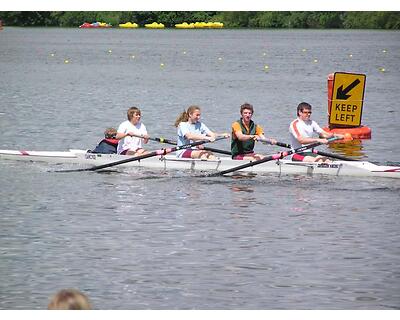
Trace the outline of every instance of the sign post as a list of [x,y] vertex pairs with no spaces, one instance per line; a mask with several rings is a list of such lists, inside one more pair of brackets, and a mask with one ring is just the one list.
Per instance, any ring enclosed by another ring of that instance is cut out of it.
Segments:
[[364,74],[345,73],[341,72],[334,72],[332,95],[329,108],[329,127],[337,127],[348,128],[361,126],[362,111],[363,105],[365,85],[366,75]]

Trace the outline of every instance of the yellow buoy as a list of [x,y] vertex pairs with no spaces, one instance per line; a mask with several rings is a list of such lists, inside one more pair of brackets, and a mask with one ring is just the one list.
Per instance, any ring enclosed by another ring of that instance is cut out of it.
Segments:
[[186,53],[186,51],[183,51],[184,56]]
[[122,28],[138,28],[138,24],[129,22],[127,22],[123,24],[119,24],[119,27]]
[[53,57],[55,56],[55,53],[51,53],[50,56]]
[[349,57],[352,58],[354,56],[351,54],[349,54]]
[[385,49],[382,50],[383,53],[387,53],[387,50]]
[[68,58],[67,60],[66,58],[64,61],[65,64],[68,64],[69,62]]
[[318,59],[314,59],[314,63],[318,63]]
[[131,58],[134,59],[135,59],[135,55],[131,55]]
[[111,55],[112,51],[111,48],[110,50],[109,48],[108,53],[110,53]]
[[163,68],[165,66],[164,63],[160,63],[160,67]]
[[222,57],[218,57],[218,60],[221,61],[222,61],[223,58]]
[[308,50],[304,48],[303,47],[302,51],[305,52]]
[[166,26],[165,25],[161,23],[154,22],[150,24],[145,24],[146,29],[147,28],[154,29],[162,29]]
[[384,72],[387,70],[385,68],[381,67],[379,69],[380,72]]
[[267,65],[264,66],[264,71],[269,71],[269,66]]

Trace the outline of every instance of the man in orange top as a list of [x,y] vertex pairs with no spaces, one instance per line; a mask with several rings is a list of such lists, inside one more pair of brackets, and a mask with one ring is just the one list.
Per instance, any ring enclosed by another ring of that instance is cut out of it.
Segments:
[[244,103],[240,108],[241,119],[237,120],[232,124],[231,147],[232,159],[239,160],[258,160],[264,158],[264,156],[260,154],[256,154],[254,151],[255,141],[268,141],[272,144],[276,144],[276,139],[267,139],[264,135],[263,130],[261,126],[255,124],[251,119],[254,112],[253,106],[248,103]]

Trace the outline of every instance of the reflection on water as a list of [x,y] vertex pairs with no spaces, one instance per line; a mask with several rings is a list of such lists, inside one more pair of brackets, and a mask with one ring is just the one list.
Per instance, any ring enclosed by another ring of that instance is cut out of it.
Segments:
[[339,154],[357,159],[357,160],[366,159],[367,157],[366,153],[363,150],[362,140],[360,139],[354,139],[351,141],[347,141],[343,143],[342,142],[332,143],[328,146],[331,150]]
[[237,192],[241,192],[252,193],[254,192],[253,188],[252,188],[248,186],[236,185],[232,185],[231,188],[232,191]]

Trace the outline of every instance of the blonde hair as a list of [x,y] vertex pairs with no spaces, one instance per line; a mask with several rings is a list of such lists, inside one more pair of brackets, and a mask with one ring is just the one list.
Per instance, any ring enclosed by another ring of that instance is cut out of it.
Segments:
[[48,306],[48,310],[88,310],[92,309],[90,302],[86,295],[75,289],[62,289],[57,293],[53,296]]
[[141,112],[140,109],[136,107],[132,107],[128,109],[127,113],[127,117],[129,121],[132,119],[135,114],[139,114],[140,116]]
[[178,127],[181,122],[187,122],[189,119],[189,115],[190,115],[197,110],[200,111],[200,107],[195,105],[191,105],[187,110],[182,112],[177,118],[174,125],[176,126],[174,127]]

